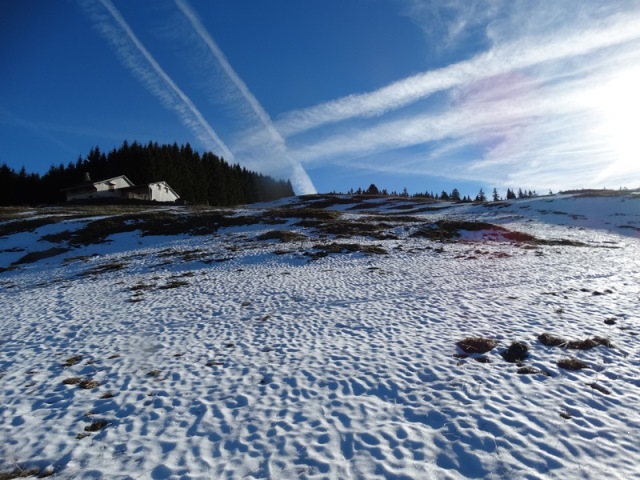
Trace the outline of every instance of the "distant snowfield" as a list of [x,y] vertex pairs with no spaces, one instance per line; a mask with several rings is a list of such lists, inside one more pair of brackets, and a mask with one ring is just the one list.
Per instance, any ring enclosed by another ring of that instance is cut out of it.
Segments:
[[[640,197],[624,195],[603,198],[567,196],[544,197],[486,206],[316,197],[237,209],[237,215],[268,216],[269,209],[301,209],[320,205],[341,221],[385,224],[372,235],[340,233],[290,215],[280,222],[228,226],[206,235],[141,235],[139,229],[112,234],[105,243],[70,244],[44,236],[82,229],[91,220],[74,218],[11,234],[12,219],[0,222],[0,338],[0,473],[27,470],[52,478],[113,479],[437,479],[640,478]],[[612,343],[581,351],[544,345],[537,337],[544,332],[573,341],[602,336]],[[445,227],[424,230],[438,220],[487,222],[507,229],[458,230],[460,236],[446,237]],[[464,355],[456,343],[469,336],[497,340],[498,346],[484,354]],[[528,344],[529,354],[522,364],[508,363],[501,355],[515,340]],[[576,371],[560,368],[556,362],[573,356],[589,367]],[[258,236],[275,229],[298,235],[281,242]],[[26,254],[64,247],[36,261],[20,261]],[[537,242],[510,241],[507,231],[533,235]]]

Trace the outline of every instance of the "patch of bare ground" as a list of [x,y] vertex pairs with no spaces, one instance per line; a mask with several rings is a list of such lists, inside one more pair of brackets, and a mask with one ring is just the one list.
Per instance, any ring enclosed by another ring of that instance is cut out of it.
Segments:
[[458,341],[456,344],[464,353],[469,354],[483,354],[488,352],[497,346],[498,342],[496,340],[482,337],[467,337],[462,340]]
[[544,332],[538,336],[538,340],[545,346],[557,346],[562,348],[578,350],[587,350],[602,345],[613,349],[613,345],[609,339],[597,336],[580,340],[570,340]]

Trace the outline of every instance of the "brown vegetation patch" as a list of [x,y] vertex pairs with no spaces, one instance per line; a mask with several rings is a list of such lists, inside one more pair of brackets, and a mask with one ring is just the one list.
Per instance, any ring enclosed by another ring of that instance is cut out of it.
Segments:
[[363,253],[367,255],[380,254],[387,254],[387,251],[383,248],[377,245],[373,245],[350,243],[338,243],[334,242],[329,244],[317,244],[313,246],[314,252],[307,252],[306,255],[310,256],[313,260],[324,257],[331,254]]
[[22,218],[14,219],[5,223],[0,223],[0,237],[19,233],[30,232],[47,225],[55,224],[65,219],[65,217],[57,216],[41,216],[43,217],[28,219]]
[[353,204],[354,200],[350,197],[343,197],[327,195],[328,196],[319,196],[314,199],[313,198],[301,197],[305,200],[313,200],[308,203],[311,208],[322,209],[329,208],[338,205],[344,205]]
[[285,230],[271,230],[257,236],[257,240],[263,241],[276,240],[283,243],[290,242],[304,241],[308,238],[307,236],[296,232]]
[[330,220],[335,220],[341,216],[340,212],[318,208],[307,207],[299,208],[292,207],[288,208],[276,208],[268,210],[264,213],[264,217],[268,219],[288,219],[297,218],[303,220],[321,220],[325,221]]
[[548,333],[544,333],[538,336],[538,340],[544,345],[549,346],[557,346],[562,348],[578,350],[587,350],[602,345],[613,349],[613,346],[609,339],[597,336],[581,340],[568,340]]
[[582,369],[586,369],[589,368],[589,365],[582,361],[574,357],[568,357],[559,360],[556,362],[559,367],[563,369],[574,371]]
[[75,385],[79,384],[82,380],[81,378],[77,377],[70,377],[65,379],[64,379],[62,383],[66,385]]
[[385,223],[379,223],[343,220],[337,220],[335,221],[322,223],[316,227],[322,232],[328,234],[341,238],[349,238],[355,236],[368,237],[381,240],[398,238],[396,236],[385,232],[385,230],[392,228],[392,225]]
[[468,354],[483,354],[488,352],[497,346],[498,342],[496,340],[480,337],[467,337],[462,340],[457,342],[456,345],[464,352]]

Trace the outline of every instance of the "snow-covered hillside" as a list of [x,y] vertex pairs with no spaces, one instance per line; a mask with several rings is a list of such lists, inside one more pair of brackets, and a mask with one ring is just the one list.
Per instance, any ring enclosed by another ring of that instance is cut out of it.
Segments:
[[[628,194],[604,197],[553,196],[482,205],[417,202],[413,200],[319,195],[230,210],[138,207],[77,207],[0,211],[0,478],[13,478],[19,472],[53,478],[112,479],[437,479],[640,478],[640,197]],[[494,347],[486,353],[467,353],[472,341]],[[526,354],[517,362],[508,353]]]

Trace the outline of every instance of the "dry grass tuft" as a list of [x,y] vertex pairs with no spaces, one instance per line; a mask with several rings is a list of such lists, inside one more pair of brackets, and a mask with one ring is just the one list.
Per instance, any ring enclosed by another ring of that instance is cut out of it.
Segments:
[[83,429],[87,432],[95,432],[104,429],[108,424],[107,420],[101,419],[93,422],[89,425]]
[[76,385],[80,383],[81,382],[81,378],[77,377],[70,377],[65,379],[64,379],[62,383],[66,385]]
[[[19,478],[25,478],[35,476],[39,476],[39,478],[45,478],[40,474],[40,470],[38,468],[26,469],[22,469],[18,467],[16,469],[10,472],[0,472],[0,480],[11,480]],[[44,476],[49,476],[48,474]]]
[[596,390],[602,393],[607,395],[611,394],[611,391],[605,387],[601,385],[594,382],[590,383],[587,383],[587,385]]
[[483,354],[488,352],[497,346],[498,342],[496,340],[480,337],[468,337],[456,343],[456,345],[463,351],[468,354]]
[[63,367],[69,367],[74,365],[82,361],[83,357],[82,355],[74,355],[74,356],[67,358],[63,364]]
[[613,349],[613,346],[609,339],[601,337],[593,337],[582,340],[568,340],[548,333],[544,333],[538,336],[538,340],[544,345],[549,346],[556,346],[568,349],[581,350],[587,350],[602,345]]
[[88,390],[96,388],[100,385],[97,381],[89,379],[84,379],[79,382],[78,385],[80,388]]
[[568,357],[558,360],[557,363],[558,367],[567,370],[575,371],[577,370],[590,368],[588,364],[574,357]]

